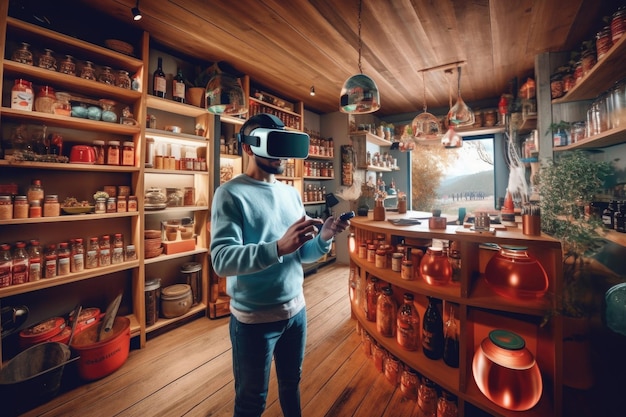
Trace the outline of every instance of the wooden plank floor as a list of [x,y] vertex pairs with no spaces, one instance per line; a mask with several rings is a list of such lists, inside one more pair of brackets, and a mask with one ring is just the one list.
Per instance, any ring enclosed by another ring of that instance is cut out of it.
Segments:
[[[228,317],[214,320],[200,318],[150,339],[144,349],[132,349],[126,363],[114,374],[95,382],[75,384],[45,404],[23,413],[22,416],[152,416],[227,417],[233,414],[233,385],[230,342],[228,334]],[[305,278],[308,321],[308,338],[301,385],[303,413],[304,417],[372,417],[417,416],[416,402],[405,400],[397,389],[387,382],[363,353],[355,329],[355,321],[350,318],[350,308],[347,295],[348,266],[334,263]],[[278,417],[282,415],[278,400],[275,376],[273,371],[265,417]],[[0,411],[7,410],[7,404],[1,404]],[[71,368],[66,374],[72,376]]]

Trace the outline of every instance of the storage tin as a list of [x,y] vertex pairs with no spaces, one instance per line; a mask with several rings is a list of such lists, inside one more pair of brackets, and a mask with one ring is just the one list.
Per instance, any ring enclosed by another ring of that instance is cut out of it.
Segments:
[[187,284],[176,284],[163,288],[161,292],[161,312],[164,318],[173,318],[181,316],[188,312],[192,305],[193,301],[191,286]]

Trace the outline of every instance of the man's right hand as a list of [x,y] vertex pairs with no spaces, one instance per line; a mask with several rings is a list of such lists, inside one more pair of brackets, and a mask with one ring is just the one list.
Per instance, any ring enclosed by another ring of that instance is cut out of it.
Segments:
[[308,219],[304,216],[289,227],[289,228],[282,237],[278,240],[277,244],[278,256],[282,256],[296,251],[305,243],[315,237],[320,229],[323,222],[321,219]]

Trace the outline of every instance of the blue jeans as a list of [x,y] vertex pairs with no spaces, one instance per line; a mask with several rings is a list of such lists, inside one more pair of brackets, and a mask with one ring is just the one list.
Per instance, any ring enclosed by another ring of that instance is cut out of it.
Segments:
[[233,369],[236,395],[235,400],[234,417],[260,417],[265,408],[270,375],[271,363],[274,358],[279,390],[279,399],[284,417],[301,417],[301,412],[299,383],[300,383],[306,339],[306,308],[302,308],[300,312],[290,319],[276,322],[257,324],[246,324],[240,322],[232,315],[229,323],[233,360]]

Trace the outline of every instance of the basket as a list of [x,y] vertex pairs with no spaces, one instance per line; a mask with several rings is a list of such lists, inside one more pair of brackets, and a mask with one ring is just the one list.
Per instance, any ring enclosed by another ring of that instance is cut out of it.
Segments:
[[145,230],[144,233],[144,238],[147,239],[153,239],[160,238],[161,236],[161,231],[159,230]]
[[115,51],[129,55],[133,54],[134,50],[133,46],[126,42],[120,40],[112,39],[108,39],[104,41],[104,42],[107,47]]
[[146,259],[153,258],[157,257],[162,254],[163,250],[163,247],[158,247],[158,248],[150,250],[146,249],[144,253],[144,258]]
[[159,238],[149,239],[145,239],[144,242],[144,247],[146,251],[158,249],[162,245],[162,241],[160,237]]

